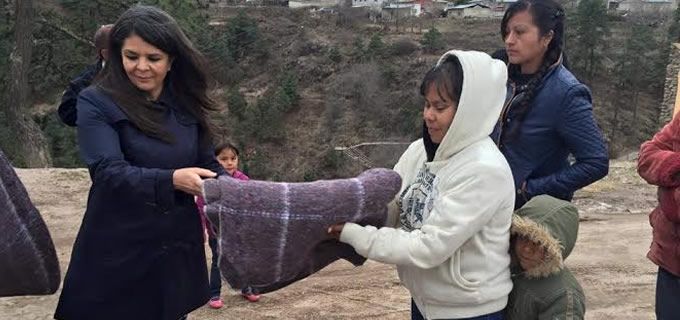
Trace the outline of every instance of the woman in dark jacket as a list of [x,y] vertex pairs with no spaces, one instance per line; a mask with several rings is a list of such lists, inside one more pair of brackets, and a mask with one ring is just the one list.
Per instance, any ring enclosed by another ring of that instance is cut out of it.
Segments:
[[123,13],[111,31],[109,60],[95,84],[82,92],[77,103],[77,127],[81,155],[88,166],[92,182],[86,211],[76,240],[55,317],[59,319],[158,319],[177,320],[207,302],[209,297],[207,271],[201,223],[193,197],[201,193],[202,179],[225,173],[213,156],[207,113],[216,109],[215,103],[207,96],[208,84],[202,56],[192,45],[173,18],[155,7],[136,6]]
[[[520,0],[508,8],[502,20],[501,31],[505,44],[509,70],[508,95],[504,109],[492,136],[509,163],[514,177],[517,194],[515,208],[520,207],[534,196],[544,194],[569,201],[575,191],[600,179],[608,174],[608,155],[605,142],[593,114],[591,93],[585,85],[579,82],[563,64],[562,57],[565,13],[562,7],[552,0]],[[574,156],[574,162],[569,160],[570,155]]]

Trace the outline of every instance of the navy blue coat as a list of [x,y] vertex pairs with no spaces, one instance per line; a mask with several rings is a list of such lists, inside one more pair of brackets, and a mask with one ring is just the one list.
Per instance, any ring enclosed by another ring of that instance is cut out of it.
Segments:
[[62,122],[67,125],[72,127],[76,126],[77,116],[77,111],[76,106],[79,93],[90,85],[95,77],[102,68],[102,61],[98,60],[96,63],[88,66],[76,78],[72,79],[63,94],[61,103],[58,107],[58,114]]
[[[534,196],[545,194],[564,200],[570,201],[575,191],[607,176],[609,163],[606,143],[594,117],[591,94],[588,88],[577,80],[562,64],[557,64],[545,75],[528,113],[521,125],[519,133],[516,137],[508,134],[515,123],[518,96],[524,92],[523,86],[517,86],[511,79],[508,83],[508,95],[506,105],[492,136],[505,156],[512,170],[517,191],[516,204],[517,209]],[[570,153],[576,159],[572,165],[569,160]],[[521,190],[522,185],[526,182],[526,190]]]
[[165,109],[164,128],[174,135],[176,142],[172,144],[147,136],[133,126],[121,109],[106,95],[95,87],[89,87],[80,94],[77,106],[78,140],[82,157],[88,167],[92,181],[87,207],[74,247],[55,317],[59,319],[160,319],[175,320],[206,303],[209,298],[207,267],[204,250],[202,227],[193,196],[174,189],[172,179],[174,169],[189,167],[200,167],[224,174],[223,170],[214,157],[212,146],[207,143],[200,144],[202,136],[198,121],[178,106],[169,89],[165,89],[155,106]]

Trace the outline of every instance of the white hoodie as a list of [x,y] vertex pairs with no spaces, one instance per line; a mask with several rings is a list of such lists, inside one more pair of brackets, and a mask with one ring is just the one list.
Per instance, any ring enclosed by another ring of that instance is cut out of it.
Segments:
[[463,70],[462,93],[453,122],[438,148],[432,162],[427,162],[426,151],[422,139],[413,142],[394,167],[403,179],[402,190],[393,203],[389,221],[399,220],[400,229],[387,227],[379,229],[371,226],[364,227],[351,223],[345,224],[340,240],[353,246],[358,253],[370,259],[397,265],[400,279],[411,294],[420,311],[427,319],[464,318],[493,313],[504,309],[512,284],[509,271],[510,257],[508,253],[511,222],[515,197],[512,173],[504,157],[489,137],[500,114],[506,93],[507,68],[504,63],[480,52],[453,50],[443,55],[437,64],[441,63],[450,55],[457,55]]

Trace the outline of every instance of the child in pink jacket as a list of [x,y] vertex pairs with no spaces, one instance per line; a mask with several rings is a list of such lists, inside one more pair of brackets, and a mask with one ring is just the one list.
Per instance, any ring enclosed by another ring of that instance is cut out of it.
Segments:
[[[198,206],[204,228],[204,230],[207,230],[209,246],[212,252],[212,261],[210,275],[210,288],[211,298],[208,305],[212,308],[217,309],[222,307],[224,303],[221,297],[221,277],[218,265],[218,243],[217,236],[214,229],[206,218],[204,211],[205,202],[203,197],[197,197],[196,202]],[[215,149],[215,155],[218,161],[229,175],[236,179],[248,181],[249,177],[242,172],[238,170],[239,158],[239,150],[233,145],[229,143],[221,143]],[[242,289],[243,297],[252,302],[259,301],[260,295],[255,293],[250,287]]]

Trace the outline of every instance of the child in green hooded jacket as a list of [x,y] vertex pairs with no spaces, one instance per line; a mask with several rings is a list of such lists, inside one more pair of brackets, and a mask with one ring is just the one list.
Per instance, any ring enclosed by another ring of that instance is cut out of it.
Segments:
[[576,242],[579,222],[578,211],[571,203],[545,195],[541,195],[533,198],[521,208],[515,211],[511,231],[511,246],[513,290],[510,295],[506,312],[506,320],[577,320],[584,319],[585,311],[585,296],[582,288],[569,269],[564,265],[564,261],[571,252]]

